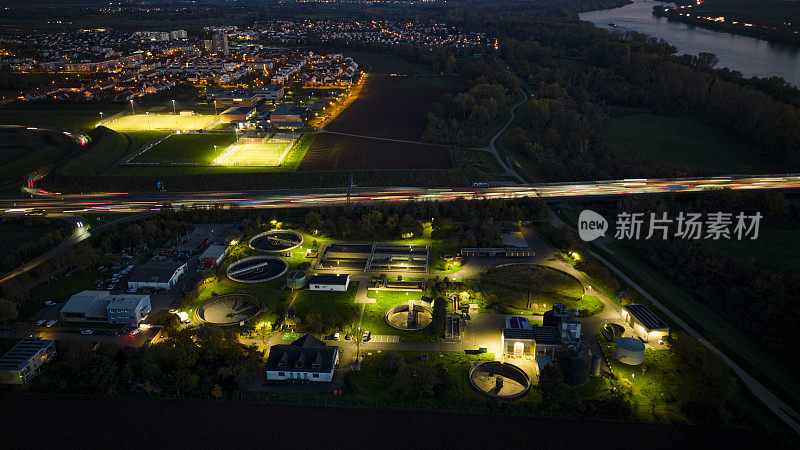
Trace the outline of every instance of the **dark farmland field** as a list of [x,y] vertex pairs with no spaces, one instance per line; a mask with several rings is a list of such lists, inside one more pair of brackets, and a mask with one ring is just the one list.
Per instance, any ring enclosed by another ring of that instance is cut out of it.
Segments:
[[459,82],[457,78],[432,76],[404,76],[368,75],[358,98],[325,128],[329,131],[359,135],[415,141],[420,139],[427,123],[425,117],[431,105],[440,99],[444,93],[456,93]]
[[0,434],[0,447],[11,449],[44,448],[151,448],[219,448],[252,446],[278,448],[369,448],[387,442],[390,448],[418,448],[451,447],[456,444],[464,448],[529,448],[533,438],[540,449],[562,447],[566,437],[574,448],[617,448],[622,443],[635,441],[638,448],[663,447],[665,443],[684,448],[775,448],[780,445],[759,430],[708,428],[676,425],[555,419],[455,413],[306,406],[275,405],[217,401],[139,399],[12,395],[2,394],[0,400],[4,406],[0,412],[3,430]]
[[320,133],[297,170],[302,171],[394,169],[446,169],[452,167],[449,149],[432,145],[398,142],[325,133]]

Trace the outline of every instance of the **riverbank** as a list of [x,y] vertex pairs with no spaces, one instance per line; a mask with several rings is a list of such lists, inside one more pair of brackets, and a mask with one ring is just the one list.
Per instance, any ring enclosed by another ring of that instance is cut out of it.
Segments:
[[655,5],[653,9],[653,15],[666,18],[671,21],[680,22],[717,31],[746,36],[800,48],[800,26],[787,21],[777,23],[769,22],[762,22],[746,17],[732,17],[730,12],[722,8],[707,12],[699,7],[681,6],[667,6]]
[[761,78],[780,77],[795,86],[800,86],[800,50],[795,47],[774,43],[761,39],[709,29],[681,22],[674,21],[653,14],[653,6],[672,6],[672,3],[635,0],[633,3],[617,8],[585,12],[578,15],[581,20],[592,22],[598,27],[610,30],[633,31],[646,34],[665,41],[677,48],[679,54],[688,54],[695,55],[702,52],[714,53],[719,59],[716,69],[726,67],[740,73],[746,78],[755,76]]

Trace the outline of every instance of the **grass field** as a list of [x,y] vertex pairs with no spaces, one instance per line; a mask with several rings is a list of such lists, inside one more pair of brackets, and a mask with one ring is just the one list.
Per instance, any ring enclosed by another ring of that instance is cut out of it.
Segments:
[[502,174],[504,171],[493,154],[485,151],[458,148],[453,150],[452,158],[456,167],[475,167],[490,175],[495,174]]
[[716,173],[743,173],[767,171],[775,169],[750,146],[738,143],[715,128],[686,117],[671,117],[646,114],[638,114],[610,119],[606,125],[606,140],[610,143],[631,152],[635,147],[643,157],[655,163],[688,166],[693,168],[710,170]]
[[410,331],[400,330],[392,327],[385,321],[385,313],[391,308],[401,304],[405,304],[410,300],[420,300],[423,294],[422,292],[378,291],[374,290],[369,290],[367,296],[376,300],[376,302],[366,304],[361,324],[362,330],[369,331],[374,334],[389,335],[399,335],[401,342],[415,342],[428,341],[432,340],[432,335],[426,330]]
[[213,115],[199,115],[187,116],[168,114],[137,114],[135,115],[127,115],[111,121],[103,121],[103,125],[117,131],[173,130],[199,130],[208,128],[217,121],[217,117]]
[[100,119],[101,110],[106,118],[122,110],[120,105],[108,105],[102,106],[87,104],[53,104],[33,105],[12,103],[11,105],[0,108],[0,124],[44,127],[69,130],[94,128]]
[[294,303],[297,313],[304,329],[311,331],[315,330],[327,332],[341,331],[348,325],[354,324],[358,319],[360,305],[356,305],[354,301],[359,282],[351,282],[347,291],[343,292],[302,290],[297,292],[297,296]]
[[637,418],[642,421],[652,421],[681,422],[687,420],[681,409],[682,404],[692,399],[694,391],[698,383],[693,372],[679,370],[681,363],[671,350],[654,350],[649,348],[645,349],[645,362],[639,366],[632,366],[620,363],[613,358],[615,345],[601,336],[599,338],[602,349],[608,360],[612,371],[621,381],[622,385],[628,387],[630,394],[630,402]]
[[235,142],[236,136],[227,134],[173,134],[138,157],[132,162],[151,163],[184,163],[202,165],[206,166],[211,164],[226,148]]
[[786,229],[767,228],[759,230],[758,240],[719,240],[716,244],[736,257],[746,260],[753,260],[758,266],[768,270],[777,271],[791,270],[800,271],[800,230],[794,229]]
[[[384,367],[384,359],[387,351],[370,353],[365,356],[361,370],[355,373],[356,396],[380,401],[399,402],[419,399],[431,404],[438,403],[462,403],[484,399],[469,385],[468,374],[473,361],[495,360],[494,354],[488,353],[473,355],[468,355],[462,352],[418,352],[404,351],[399,353],[406,367],[414,373],[424,365],[434,366],[440,364],[449,376],[450,382],[449,387],[438,396],[432,397],[412,394],[408,395],[392,390],[392,386],[395,378],[395,373]],[[422,353],[427,355],[427,361],[423,362],[421,358]],[[526,396],[516,402],[524,401],[530,396]]]
[[32,172],[57,162],[69,154],[76,146],[75,141],[68,137],[56,131],[37,131],[16,127],[0,127],[0,184],[20,181]]
[[581,299],[584,293],[584,289],[579,281],[573,277],[563,272],[548,267],[529,264],[515,264],[491,269],[481,274],[480,281],[480,286],[485,296],[495,296],[508,307],[524,311],[535,311],[538,315],[551,308],[554,303],[563,303],[569,308],[581,309]]
[[257,139],[252,139],[242,138],[238,141],[227,148],[216,158],[212,161],[211,165],[220,166],[279,166],[298,140],[297,135],[283,134],[277,134],[271,138]]
[[131,138],[127,136],[104,127],[98,127],[90,132],[91,140],[86,150],[66,164],[61,170],[64,174],[71,175],[94,175],[102,173],[116,165],[121,158],[133,149]]

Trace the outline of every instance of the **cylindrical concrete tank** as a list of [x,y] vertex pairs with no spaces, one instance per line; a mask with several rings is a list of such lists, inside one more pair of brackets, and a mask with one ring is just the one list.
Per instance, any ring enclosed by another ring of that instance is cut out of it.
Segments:
[[590,360],[588,347],[585,343],[579,342],[568,346],[566,352],[560,357],[559,361],[563,374],[563,382],[566,384],[576,386],[585,384],[589,380],[590,374]]
[[593,354],[592,358],[591,369],[591,374],[595,376],[599,376],[600,374],[600,370],[602,357],[598,352],[597,354]]
[[618,340],[617,343],[614,358],[622,363],[630,365],[639,365],[643,363],[645,347],[644,343],[635,338],[623,337]]
[[602,333],[605,338],[611,342],[615,342],[624,335],[624,327],[616,323],[608,322],[602,330]]
[[295,270],[288,273],[286,277],[287,285],[290,289],[301,289],[305,288],[306,284],[306,272],[298,270]]

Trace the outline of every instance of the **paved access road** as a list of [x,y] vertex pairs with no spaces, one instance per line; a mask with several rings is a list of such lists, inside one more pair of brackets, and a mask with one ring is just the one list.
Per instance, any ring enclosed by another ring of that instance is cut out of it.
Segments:
[[38,212],[55,213],[90,213],[158,211],[168,205],[172,207],[191,206],[234,206],[242,208],[308,207],[352,203],[369,204],[411,201],[446,201],[460,199],[504,199],[528,197],[537,197],[555,201],[572,198],[612,197],[641,194],[659,194],[681,192],[695,192],[718,188],[727,188],[737,190],[768,189],[800,189],[800,174],[785,175],[752,176],[748,175],[706,178],[634,179],[590,182],[533,184],[502,187],[435,188],[406,187],[353,188],[348,196],[348,188],[304,190],[263,190],[216,192],[174,192],[69,194],[65,195],[32,189],[29,197],[0,197],[0,213],[8,214]]

